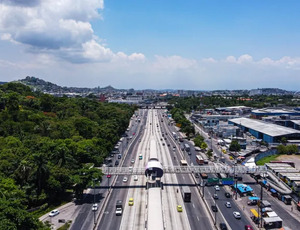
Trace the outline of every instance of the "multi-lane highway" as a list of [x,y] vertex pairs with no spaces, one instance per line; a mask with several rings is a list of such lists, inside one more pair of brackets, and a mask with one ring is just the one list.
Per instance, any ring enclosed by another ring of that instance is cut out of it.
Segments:
[[[205,187],[205,195],[204,200],[201,196],[199,183],[199,179],[192,174],[165,174],[161,179],[162,184],[161,197],[162,203],[163,223],[164,229],[213,229],[221,223],[225,222],[230,229],[243,229],[245,225],[250,223],[248,219],[232,198],[226,198],[224,194],[229,189],[221,187],[218,193],[219,200],[213,200],[213,194],[216,193],[214,187]],[[146,185],[147,179],[145,175],[133,176],[127,175],[128,181],[124,182],[124,176],[112,176],[109,179],[104,176],[101,185],[95,190],[96,198],[96,202],[99,203],[99,209],[95,212],[92,211],[93,198],[93,190],[87,195],[82,204],[78,205],[77,210],[77,217],[71,229],[143,229],[147,228],[147,201],[147,192]],[[132,140],[125,139],[119,148],[122,158],[119,165],[121,167],[145,168],[150,156],[150,141],[155,140],[158,159],[163,166],[178,166],[181,159],[186,159],[189,164],[197,165],[195,156],[197,153],[191,143],[184,139],[184,143],[189,144],[191,148],[189,156],[185,151],[180,148],[181,143],[178,139],[173,137],[172,132],[180,135],[174,126],[170,125],[168,118],[164,116],[161,110],[156,110],[139,110],[138,115],[140,122],[138,122],[137,117],[131,120],[129,129],[128,136],[132,136]],[[189,186],[191,191],[191,202],[184,202],[180,190],[183,185]],[[115,214],[117,200],[123,200],[123,213],[120,217]],[[233,215],[233,211],[238,211],[242,214],[242,218],[238,221]],[[218,208],[218,213],[212,212],[211,207],[215,202]],[[228,201],[231,201],[231,208],[227,208],[224,203]],[[129,207],[128,200],[133,197],[133,205]],[[177,207],[180,204],[183,208],[183,212],[178,212]],[[214,145],[212,145],[215,152],[219,152],[218,148]],[[206,136],[207,142],[211,141]]]

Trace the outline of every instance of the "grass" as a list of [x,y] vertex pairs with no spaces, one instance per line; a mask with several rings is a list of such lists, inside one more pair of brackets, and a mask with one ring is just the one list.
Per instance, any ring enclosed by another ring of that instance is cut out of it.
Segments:
[[272,156],[265,157],[255,163],[258,165],[264,165],[265,163],[269,163],[271,161],[276,160],[276,158],[280,155],[276,154],[274,155],[270,155]]
[[59,230],[68,230],[71,224],[71,221],[69,221],[62,226],[57,229]]

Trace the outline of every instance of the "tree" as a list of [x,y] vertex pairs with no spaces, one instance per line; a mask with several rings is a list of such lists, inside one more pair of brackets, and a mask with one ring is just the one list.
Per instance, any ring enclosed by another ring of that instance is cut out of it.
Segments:
[[237,152],[241,150],[240,144],[237,142],[239,141],[233,140],[230,145],[229,150],[232,151],[236,151]]
[[209,146],[204,142],[202,142],[200,147],[203,151],[204,150]]

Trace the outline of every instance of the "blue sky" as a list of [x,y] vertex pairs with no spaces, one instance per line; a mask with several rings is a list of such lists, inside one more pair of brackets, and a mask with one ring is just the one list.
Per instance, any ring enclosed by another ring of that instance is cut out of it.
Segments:
[[134,88],[139,89],[152,88],[161,89],[165,88],[182,89],[248,89],[262,87],[275,87],[295,90],[299,90],[300,56],[300,15],[299,17],[300,1],[284,0],[194,0],[185,1],[155,0],[91,0],[87,1],[73,0],[35,0],[31,2],[2,0],[0,4],[0,74],[2,82],[23,78],[28,75],[37,77],[65,86],[85,86],[90,87],[112,85],[118,88]]

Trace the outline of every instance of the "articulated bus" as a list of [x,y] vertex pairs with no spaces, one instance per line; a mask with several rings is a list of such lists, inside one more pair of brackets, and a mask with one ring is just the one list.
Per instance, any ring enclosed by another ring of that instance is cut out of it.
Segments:
[[203,165],[204,164],[204,160],[202,156],[198,155],[196,155],[196,161],[199,165]]
[[180,165],[183,166],[187,166],[187,161],[185,160],[180,160]]

